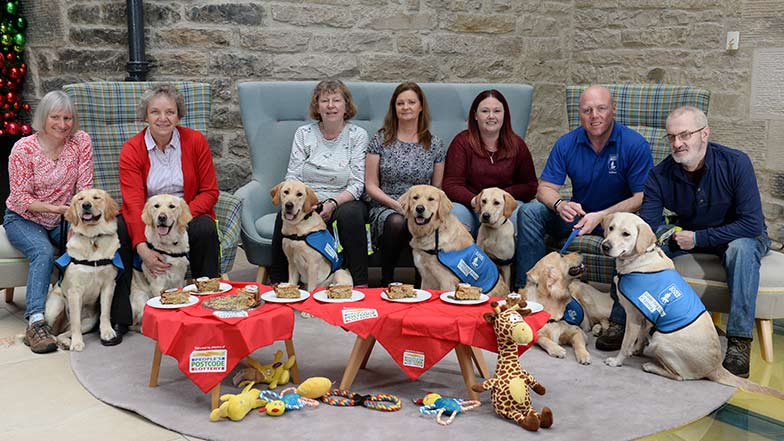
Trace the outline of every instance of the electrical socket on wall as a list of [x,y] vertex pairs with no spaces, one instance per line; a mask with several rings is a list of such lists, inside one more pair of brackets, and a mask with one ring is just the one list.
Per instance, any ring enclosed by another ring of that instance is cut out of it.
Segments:
[[732,31],[727,33],[726,44],[726,50],[731,51],[735,51],[739,49],[739,41],[740,35],[738,31]]

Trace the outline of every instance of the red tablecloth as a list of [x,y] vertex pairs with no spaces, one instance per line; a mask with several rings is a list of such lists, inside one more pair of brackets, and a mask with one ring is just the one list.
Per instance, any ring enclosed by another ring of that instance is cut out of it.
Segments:
[[[294,320],[292,309],[283,304],[267,303],[250,312],[248,317],[240,318],[219,318],[213,315],[213,310],[204,307],[200,304],[207,296],[200,298],[199,304],[179,309],[159,309],[145,306],[142,333],[158,342],[160,351],[177,359],[180,370],[204,392],[208,392],[222,381],[240,361],[258,348],[271,345],[274,341],[292,339]],[[249,283],[228,282],[234,287],[230,292]],[[260,289],[262,293],[271,288],[261,285]]]
[[[459,305],[447,304],[439,299],[440,291],[430,291],[433,295],[428,301],[417,303],[400,303],[383,300],[380,296],[383,289],[355,289],[365,294],[365,300],[348,303],[326,303],[310,298],[303,302],[290,304],[294,308],[314,315],[333,325],[342,327],[363,338],[374,337],[385,349],[406,374],[414,381],[439,361],[459,343],[497,352],[495,333],[483,317],[483,313],[492,311],[489,301],[479,305]],[[546,312],[529,315],[526,320],[536,333],[550,318]],[[520,354],[532,345],[520,346]]]

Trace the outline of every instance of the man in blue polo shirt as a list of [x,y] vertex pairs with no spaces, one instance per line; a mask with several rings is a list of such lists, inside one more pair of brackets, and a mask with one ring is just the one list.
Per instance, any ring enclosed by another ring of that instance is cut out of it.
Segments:
[[[602,235],[600,224],[605,215],[616,212],[636,212],[642,203],[644,185],[653,162],[649,144],[643,136],[614,120],[616,108],[609,90],[597,85],[591,85],[581,95],[579,103],[580,127],[560,137],[553,147],[541,176],[536,200],[524,205],[518,219],[518,239],[515,259],[517,287],[524,287],[527,281],[526,273],[545,255],[544,235],[547,233],[561,240],[577,228],[580,235]],[[605,350],[618,350],[622,339],[625,314],[621,305],[615,305],[611,315],[611,328],[597,342],[597,346]],[[561,199],[559,191],[568,176],[572,184],[572,199]]]
[[681,231],[676,232],[662,248],[670,257],[693,252],[716,254],[721,257],[726,272],[731,301],[727,327],[728,346],[723,366],[737,376],[748,377],[750,352],[761,258],[768,252],[770,246],[761,205],[761,200],[752,163],[745,153],[709,141],[710,131],[706,115],[699,109],[692,107],[681,107],[671,112],[666,121],[667,134],[672,154],[653,169],[646,184],[640,216],[659,234],[672,228],[663,220],[663,207],[676,213]]

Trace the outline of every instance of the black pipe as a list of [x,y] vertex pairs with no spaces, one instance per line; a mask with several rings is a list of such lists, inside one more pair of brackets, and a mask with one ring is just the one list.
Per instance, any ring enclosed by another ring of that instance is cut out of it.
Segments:
[[129,74],[125,81],[145,81],[146,77],[146,73],[150,70],[150,63],[145,60],[144,37],[143,4],[143,0],[127,0],[128,35],[129,57],[129,61],[126,68]]

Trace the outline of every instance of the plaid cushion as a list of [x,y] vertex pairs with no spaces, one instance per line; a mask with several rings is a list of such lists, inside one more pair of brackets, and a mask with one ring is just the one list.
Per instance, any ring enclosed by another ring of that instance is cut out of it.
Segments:
[[[145,123],[138,119],[136,110],[143,93],[148,89],[162,83],[154,82],[112,82],[100,81],[66,85],[62,88],[71,98],[78,111],[82,127],[92,137],[95,175],[95,186],[108,191],[117,202],[122,203],[119,181],[119,158],[122,144],[145,127]],[[221,192],[215,208],[217,217],[222,250],[221,271],[225,273],[231,270],[236,254],[236,249],[239,239],[239,215],[240,201],[232,195]],[[180,124],[206,134],[210,116],[210,85],[206,83],[182,82],[171,82],[183,96],[186,107],[185,116],[181,119]]]
[[[666,118],[670,111],[685,105],[689,105],[699,108],[707,114],[710,100],[710,91],[689,86],[681,86],[658,84],[604,84],[612,93],[616,106],[616,120],[640,133],[649,141],[655,165],[665,159],[670,152],[665,129]],[[610,283],[614,268],[614,261],[602,254],[599,246],[602,238],[595,236],[583,236],[578,238],[570,245],[569,250],[582,252],[587,269],[586,274],[588,280],[597,282]],[[566,93],[567,117],[570,131],[580,125],[578,109],[580,95],[587,85],[567,86]],[[552,249],[558,250],[563,243],[553,244]],[[569,194],[562,189],[562,194]]]

